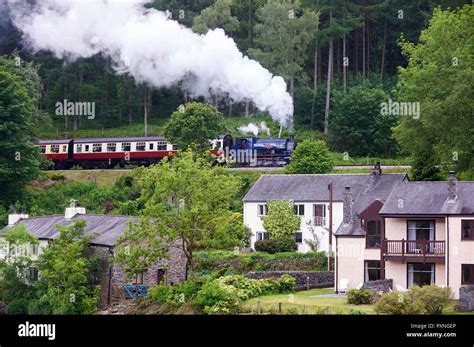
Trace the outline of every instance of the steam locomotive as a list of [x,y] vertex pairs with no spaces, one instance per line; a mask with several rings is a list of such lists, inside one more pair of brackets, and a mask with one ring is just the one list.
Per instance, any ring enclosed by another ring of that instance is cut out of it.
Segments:
[[[116,167],[124,167],[126,163],[142,166],[147,166],[161,161],[164,157],[173,156],[177,150],[177,146],[168,142],[163,136],[151,136],[147,137],[101,138],[67,139],[61,140],[40,140],[37,144],[40,148],[42,155],[54,163],[54,169],[62,169],[66,170],[76,166],[86,169],[108,169]],[[282,166],[287,164],[296,145],[293,139],[280,139],[238,138],[234,138],[230,135],[225,135],[210,141],[212,148],[209,152],[216,158],[214,163],[235,163],[240,166]]]

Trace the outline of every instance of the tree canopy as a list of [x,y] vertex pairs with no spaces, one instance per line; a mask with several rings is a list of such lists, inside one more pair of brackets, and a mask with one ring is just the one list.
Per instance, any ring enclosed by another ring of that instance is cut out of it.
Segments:
[[323,141],[306,140],[299,144],[298,144],[292,156],[290,163],[286,168],[286,173],[299,174],[318,174],[327,173],[332,170],[334,163],[333,157],[326,143]]

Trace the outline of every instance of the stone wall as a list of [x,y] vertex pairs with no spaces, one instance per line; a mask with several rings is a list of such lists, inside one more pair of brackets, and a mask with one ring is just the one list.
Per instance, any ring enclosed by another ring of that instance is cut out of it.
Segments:
[[459,311],[474,311],[474,285],[468,285],[470,286],[461,287],[459,290]]
[[391,279],[383,279],[385,280],[380,280],[365,282],[362,287],[363,289],[380,291],[387,292],[389,292],[392,288],[393,290],[393,280]]
[[245,276],[253,279],[261,279],[273,277],[278,278],[285,274],[293,276],[296,280],[296,290],[303,290],[309,288],[326,288],[334,286],[334,272],[304,271],[262,271],[260,272],[250,272]]
[[[123,286],[129,284],[134,284],[134,279],[128,279],[122,269],[110,261],[113,259],[113,250],[105,247],[95,247],[95,249],[100,255],[100,280],[99,285],[101,285],[100,298],[100,308],[104,309],[109,305],[114,304],[114,299],[120,298],[123,294]],[[153,264],[143,275],[143,285],[150,287],[157,285],[158,275],[158,269],[165,269],[164,284],[172,285],[176,283],[180,283],[184,281],[186,276],[186,258],[183,251],[178,247],[170,247],[169,258],[160,260]]]

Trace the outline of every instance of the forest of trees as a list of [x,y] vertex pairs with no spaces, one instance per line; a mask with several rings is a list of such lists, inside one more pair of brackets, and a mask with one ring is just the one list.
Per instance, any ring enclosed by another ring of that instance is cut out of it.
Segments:
[[[402,153],[410,155],[417,151],[409,146],[400,146],[392,135],[392,129],[399,122],[396,117],[378,117],[378,110],[374,106],[389,98],[395,99],[404,95],[396,91],[400,69],[407,66],[409,53],[406,44],[411,43],[418,44],[421,31],[426,29],[436,9],[456,9],[471,1],[464,0],[324,0],[153,0],[145,6],[168,12],[171,17],[200,34],[221,26],[235,41],[239,49],[275,74],[284,77],[295,104],[296,139],[301,140],[300,134],[309,134],[314,139],[322,139],[328,142],[332,150],[342,152],[348,151],[351,156],[373,156],[392,157]],[[38,107],[42,114],[51,116],[51,122],[43,121],[41,125],[56,129],[57,137],[74,136],[74,131],[81,129],[103,129],[135,124],[159,123],[168,119],[178,106],[190,100],[178,85],[170,88],[156,88],[143,84],[137,84],[131,76],[116,74],[111,59],[101,55],[69,62],[54,58],[51,53],[41,51],[34,54],[24,47],[21,36],[9,20],[6,12],[0,8],[0,55],[18,57],[36,66],[41,80],[41,88]],[[96,105],[96,118],[92,121],[82,116],[64,117],[54,116],[55,104],[65,99],[72,101],[93,101]],[[213,103],[225,117],[249,117],[258,110],[249,102],[235,103],[224,95],[207,101]],[[431,149],[417,150],[422,163],[441,164],[433,158]],[[406,94],[413,100],[418,101],[420,95]],[[403,131],[399,131],[398,140],[403,143]],[[462,169],[470,169],[471,161]]]

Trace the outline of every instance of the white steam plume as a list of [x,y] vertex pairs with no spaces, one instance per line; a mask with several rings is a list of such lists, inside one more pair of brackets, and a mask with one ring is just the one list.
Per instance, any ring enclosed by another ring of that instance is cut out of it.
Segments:
[[260,132],[264,133],[268,136],[270,136],[270,129],[269,129],[264,121],[263,121],[258,125],[257,125],[253,123],[249,123],[248,125],[239,127],[238,130],[242,133],[244,134],[251,133],[255,136],[257,136]]
[[282,77],[274,76],[257,62],[243,55],[238,49],[234,41],[226,35],[222,29],[210,30],[206,35],[199,35],[175,21],[168,18],[165,13],[143,7],[147,0],[135,1],[83,1],[39,0],[31,7],[22,2],[7,0],[15,26],[23,32],[26,44],[35,52],[43,50],[51,51],[56,57],[72,60],[82,57],[90,57],[98,53],[110,56],[116,64],[116,68],[119,73],[129,73],[139,82],[144,82],[157,87],[169,87],[182,81],[182,87],[189,92],[192,97],[203,96],[207,98],[212,94],[228,93],[234,101],[239,102],[249,98],[258,109],[269,112],[273,119],[284,126],[292,126],[293,102]]

